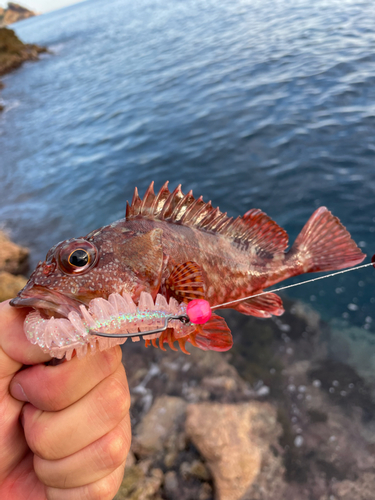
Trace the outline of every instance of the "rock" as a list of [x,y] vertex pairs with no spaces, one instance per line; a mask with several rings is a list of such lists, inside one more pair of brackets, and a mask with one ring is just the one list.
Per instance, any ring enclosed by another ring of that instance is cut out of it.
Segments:
[[154,404],[137,427],[132,448],[137,455],[144,457],[167,449],[171,450],[175,448],[178,440],[178,427],[184,419],[186,408],[186,403],[182,398],[167,396],[161,396],[155,400]]
[[164,481],[164,487],[165,493],[167,498],[172,500],[179,497],[178,496],[179,490],[179,486],[176,472],[174,471],[169,471],[165,474]]
[[7,272],[3,271],[4,272],[0,272],[0,302],[10,299],[16,296],[19,291],[26,285],[27,281],[26,277],[20,276],[15,276]]
[[333,486],[334,498],[338,500],[374,500],[375,482],[375,474],[369,472],[363,474],[359,479],[355,481],[351,481],[347,480],[337,483]]
[[34,44],[25,44],[20,41],[13,30],[6,28],[0,28],[0,76],[20,66],[24,62],[30,60],[37,60],[40,53],[48,51],[47,49]]
[[191,463],[187,462],[183,462],[180,466],[180,475],[185,479],[189,477],[189,476],[194,477],[202,481],[207,481],[211,479],[211,475],[201,460],[195,460]]
[[8,6],[4,9],[0,7],[0,26],[5,26],[37,15],[36,13],[25,8],[18,4],[12,2],[8,2]]
[[[186,432],[207,462],[213,476],[218,500],[237,500],[242,499],[248,490],[260,480],[264,463],[275,461],[270,446],[277,446],[277,440],[281,432],[281,428],[277,421],[275,408],[268,403],[250,402],[236,405],[229,405],[214,403],[190,404],[187,409]],[[276,459],[277,465],[274,469],[274,478],[282,476],[283,470],[281,459]]]
[[151,470],[150,475],[146,476],[144,472],[141,468],[136,465],[126,470],[121,486],[114,500],[161,500],[161,497],[156,495],[159,490],[163,481],[163,472],[159,469],[156,468]]
[[27,271],[28,267],[29,250],[12,242],[5,233],[0,231],[0,272],[5,271],[12,274],[23,274]]

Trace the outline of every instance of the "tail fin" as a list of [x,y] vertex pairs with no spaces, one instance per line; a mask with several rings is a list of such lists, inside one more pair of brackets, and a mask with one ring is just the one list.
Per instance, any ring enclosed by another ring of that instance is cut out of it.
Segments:
[[313,214],[303,228],[290,251],[290,255],[297,258],[304,265],[304,272],[313,272],[338,270],[356,265],[362,262],[366,256],[362,252],[351,238],[350,234],[335,216],[325,207],[319,207]]

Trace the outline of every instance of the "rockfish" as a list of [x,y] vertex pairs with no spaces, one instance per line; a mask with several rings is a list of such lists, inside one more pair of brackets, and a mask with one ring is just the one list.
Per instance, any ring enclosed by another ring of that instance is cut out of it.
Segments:
[[[91,232],[87,236],[62,241],[50,249],[44,262],[39,262],[26,285],[10,303],[17,307],[29,306],[37,310],[39,315],[34,318],[34,325],[52,318],[65,326],[73,337],[73,327],[60,319],[68,318],[75,324],[89,322],[93,319],[85,311],[99,298],[106,300],[114,294],[130,298],[138,305],[143,291],[151,295],[152,299],[181,305],[194,299],[206,299],[212,307],[260,293],[268,287],[290,277],[309,272],[338,270],[361,263],[365,257],[338,219],[323,206],[314,212],[289,250],[287,233],[260,209],[251,209],[241,217],[233,218],[199,198],[195,199],[191,190],[184,196],[179,185],[171,194],[167,181],[156,196],[152,183],[141,200],[136,187],[131,205],[127,204],[125,218]],[[205,325],[193,325],[177,334],[175,328],[171,328],[158,335],[159,346],[164,350],[164,342],[172,347],[176,339],[184,352],[186,341],[205,350],[226,351],[233,345],[231,333],[223,318],[214,314]],[[279,316],[284,312],[282,300],[272,292],[233,304],[233,308],[244,314],[265,318],[274,315]],[[60,358],[66,345],[62,343],[57,330],[49,327],[55,347],[59,347]],[[45,348],[51,347],[51,341],[39,345]],[[152,338],[152,344],[156,347],[157,338]],[[71,346],[77,345],[70,338]]]

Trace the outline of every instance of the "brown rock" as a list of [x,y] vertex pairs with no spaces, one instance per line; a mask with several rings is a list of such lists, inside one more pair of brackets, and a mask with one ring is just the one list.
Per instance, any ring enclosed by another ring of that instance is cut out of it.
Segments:
[[0,271],[5,271],[12,274],[23,274],[27,271],[28,267],[29,250],[14,243],[10,240],[6,234],[0,231]]
[[154,404],[137,427],[136,430],[132,448],[139,456],[147,456],[165,449],[172,448],[176,445],[177,437],[177,430],[179,425],[185,416],[186,406],[186,402],[182,399],[177,397],[161,396],[155,400]]
[[164,487],[165,493],[168,499],[171,499],[178,498],[179,489],[179,485],[176,472],[174,471],[169,471],[165,474],[164,481]]
[[[236,405],[226,405],[215,403],[192,404],[188,406],[187,411],[186,432],[205,459],[213,475],[218,500],[239,500],[258,481],[262,473],[262,467],[272,453],[270,449],[271,445],[277,445],[277,439],[282,431],[277,421],[275,408],[267,403],[250,402]],[[278,464],[279,475],[282,471],[281,460]]]
[[152,469],[150,475],[146,476],[144,472],[141,468],[136,465],[126,470],[121,486],[114,500],[156,500],[160,498],[157,494],[163,481],[163,472],[159,469]]
[[335,484],[333,488],[334,494],[334,498],[338,500],[373,500],[375,496],[375,474],[369,472],[365,473],[355,481],[346,480]]
[[24,287],[27,282],[26,278],[22,276],[15,276],[7,272],[3,271],[4,272],[0,272],[0,302],[10,299],[16,296],[19,291]]
[[39,53],[46,52],[48,49],[32,44],[25,44],[20,41],[13,30],[6,28],[0,28],[0,76],[20,66],[24,62],[30,60],[37,60]]
[[8,6],[6,9],[0,8],[0,26],[4,26],[32,17],[36,15],[34,12],[27,9],[18,4],[12,2],[8,2]]

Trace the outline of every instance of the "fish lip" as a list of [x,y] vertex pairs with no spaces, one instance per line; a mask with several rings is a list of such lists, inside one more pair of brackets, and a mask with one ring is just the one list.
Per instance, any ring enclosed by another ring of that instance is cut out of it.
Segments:
[[32,307],[36,309],[42,309],[48,312],[52,312],[64,317],[68,317],[68,314],[73,311],[80,313],[79,305],[86,305],[80,300],[63,294],[39,285],[35,285],[29,289],[23,290],[14,298],[9,303],[14,307]]

